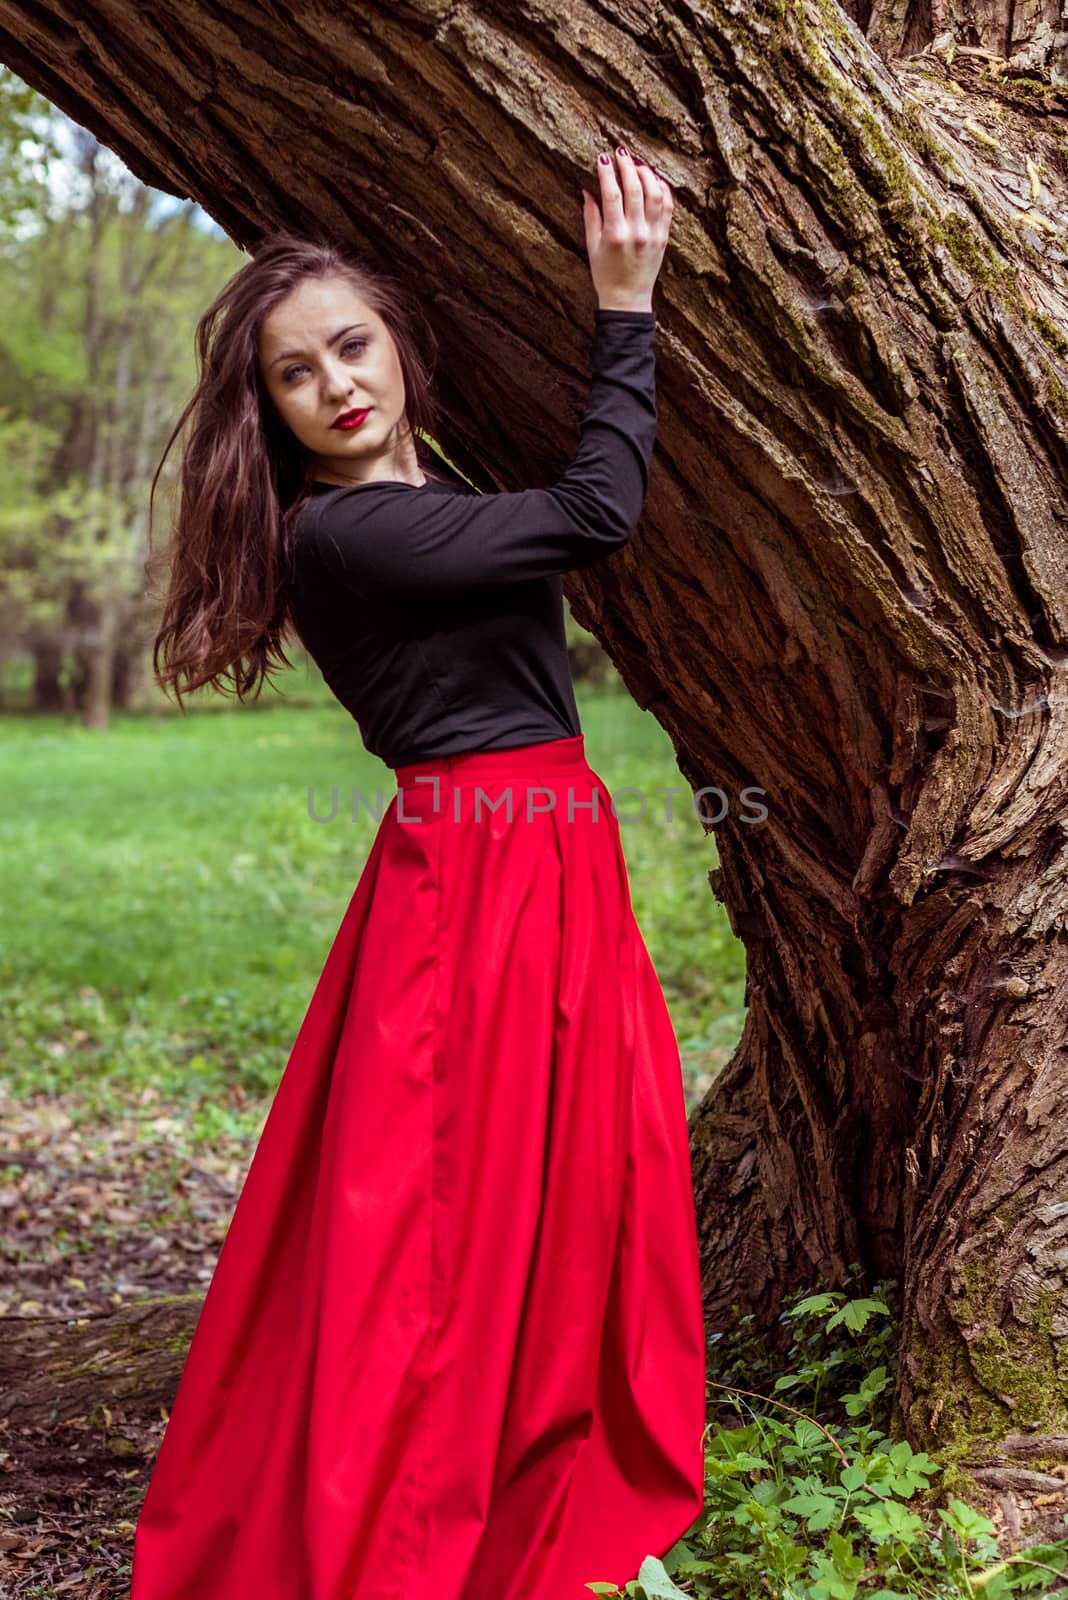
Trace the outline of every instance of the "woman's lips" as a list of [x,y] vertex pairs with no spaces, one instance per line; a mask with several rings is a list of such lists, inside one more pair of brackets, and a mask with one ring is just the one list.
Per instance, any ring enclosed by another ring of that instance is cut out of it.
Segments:
[[347,413],[338,419],[331,425],[334,429],[349,430],[359,426],[369,414],[371,407],[364,410]]

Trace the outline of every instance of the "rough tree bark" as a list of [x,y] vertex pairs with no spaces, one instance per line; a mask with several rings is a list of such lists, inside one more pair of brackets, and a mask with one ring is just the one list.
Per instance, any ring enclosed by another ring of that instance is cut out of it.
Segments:
[[[993,1472],[1026,1432],[1029,1472],[1064,1457],[1068,1151],[1060,1111],[1065,1093],[1068,676],[1068,361],[1066,41],[1054,1],[838,7],[830,0],[670,0],[656,8],[615,0],[421,0],[289,10],[207,0],[147,12],[130,0],[0,0],[0,57],[118,152],[144,181],[196,199],[246,248],[270,225],[340,229],[422,294],[440,335],[444,448],[485,489],[550,481],[572,448],[594,301],[584,263],[579,195],[599,148],[622,141],[662,170],[677,196],[673,243],[658,288],[660,430],[647,512],[630,549],[566,583],[574,614],[604,642],[635,698],[670,730],[685,779],[726,790],[713,883],[749,953],[748,1020],[737,1053],[692,1123],[710,1332],[741,1306],[772,1322],[785,1291],[859,1263],[902,1280],[905,1324],[897,1402],[908,1437]],[[762,788],[768,818],[754,827],[740,791]]]
[[77,1320],[38,1316],[0,1316],[0,1419],[15,1427],[63,1422],[87,1415],[101,1401],[141,1417],[157,1416],[160,1406],[169,1409],[174,1396],[175,1376],[186,1354],[202,1299],[200,1292],[186,1295],[162,1296]]

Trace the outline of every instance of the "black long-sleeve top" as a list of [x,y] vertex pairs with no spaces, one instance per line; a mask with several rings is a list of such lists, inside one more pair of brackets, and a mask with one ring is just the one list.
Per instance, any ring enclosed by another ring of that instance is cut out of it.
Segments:
[[416,446],[421,467],[439,473],[420,486],[388,481],[345,486],[318,483],[294,530],[291,600],[296,629],[334,695],[357,721],[365,747],[391,767],[468,751],[502,749],[578,735],[581,731],[566,649],[561,574],[606,558],[630,542],[644,505],[657,420],[655,392],[655,312],[596,310],[592,345],[592,379],[576,453],[562,477],[549,488],[482,494],[449,470],[422,440]]

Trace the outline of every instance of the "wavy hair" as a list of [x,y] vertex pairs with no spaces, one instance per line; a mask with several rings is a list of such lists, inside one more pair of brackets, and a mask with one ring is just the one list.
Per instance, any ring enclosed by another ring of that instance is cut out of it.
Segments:
[[[163,602],[152,658],[156,683],[185,709],[181,697],[207,684],[242,701],[256,696],[272,671],[293,666],[282,649],[288,630],[295,630],[288,585],[295,521],[310,497],[310,454],[276,413],[259,370],[258,341],[264,317],[304,279],[341,275],[384,321],[396,345],[405,387],[405,415],[412,434],[434,435],[437,418],[431,383],[438,343],[417,299],[400,284],[368,263],[352,245],[333,237],[315,240],[279,232],[265,237],[252,259],[229,280],[199,320],[195,333],[198,378],[153,475],[149,505],[148,596]],[[169,540],[162,553],[152,548],[152,518],[157,482],[174,441],[186,426]]]

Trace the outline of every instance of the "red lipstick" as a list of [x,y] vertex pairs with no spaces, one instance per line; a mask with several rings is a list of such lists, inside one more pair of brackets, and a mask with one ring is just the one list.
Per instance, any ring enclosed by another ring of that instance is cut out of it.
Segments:
[[336,429],[348,430],[359,426],[369,414],[370,408],[366,408],[362,410],[354,410],[341,414],[331,426]]

